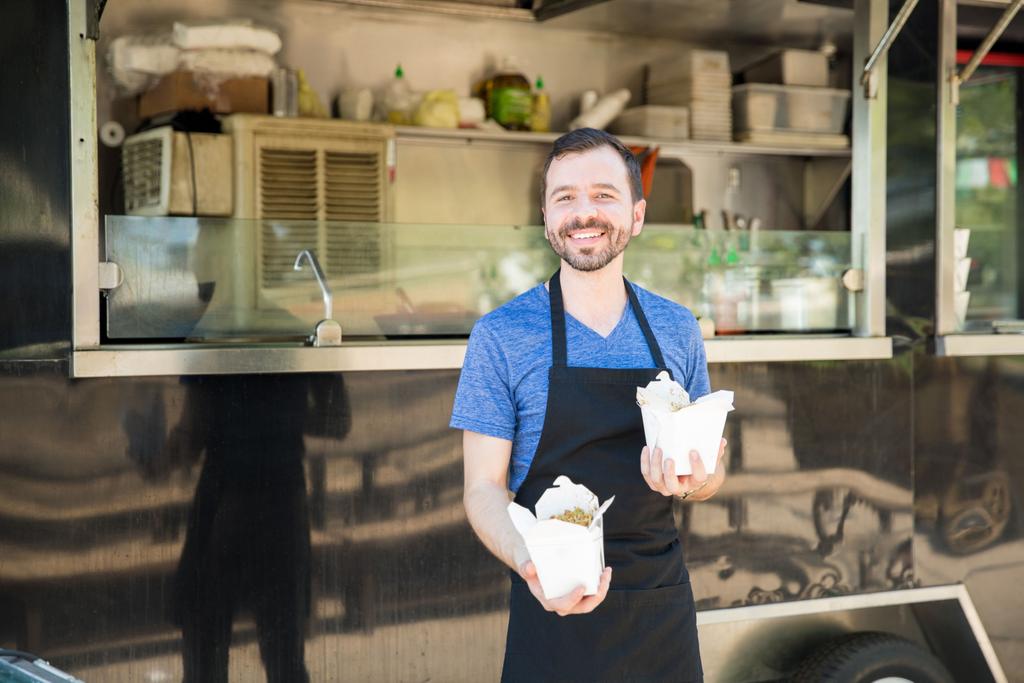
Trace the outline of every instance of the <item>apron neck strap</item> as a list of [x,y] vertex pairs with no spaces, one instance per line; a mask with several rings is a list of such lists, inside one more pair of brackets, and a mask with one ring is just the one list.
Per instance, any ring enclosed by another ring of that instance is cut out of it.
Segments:
[[[553,365],[562,367],[567,366],[567,355],[566,322],[563,298],[560,283],[560,269],[554,273],[549,282],[550,309],[552,328],[552,353]],[[667,367],[659,345],[641,307],[634,289],[627,280],[622,278],[630,305],[643,333],[657,368],[663,369]]]

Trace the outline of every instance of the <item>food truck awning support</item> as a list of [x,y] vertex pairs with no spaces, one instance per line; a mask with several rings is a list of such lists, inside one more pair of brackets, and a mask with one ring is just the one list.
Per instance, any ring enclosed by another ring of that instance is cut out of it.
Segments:
[[876,97],[878,88],[876,75],[877,64],[880,58],[886,54],[912,13],[917,4],[918,0],[905,0],[904,4],[873,50],[864,67],[861,77],[861,84],[865,90],[865,97],[872,99]]
[[1008,26],[1016,14],[1024,4],[1024,0],[1014,0],[1007,7],[993,28],[987,35],[968,62],[960,72],[951,74],[951,82],[950,95],[954,105],[959,105],[959,87],[970,78],[982,61]]

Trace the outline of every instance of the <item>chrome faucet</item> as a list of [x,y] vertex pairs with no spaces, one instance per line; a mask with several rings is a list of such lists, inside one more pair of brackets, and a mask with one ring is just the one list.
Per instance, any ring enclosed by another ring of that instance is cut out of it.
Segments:
[[304,258],[308,261],[321,291],[324,305],[324,318],[316,324],[313,335],[309,336],[309,341],[314,347],[335,346],[340,346],[342,341],[342,329],[339,323],[333,319],[333,296],[317,258],[310,250],[302,250],[298,254],[294,264],[294,271],[302,270],[302,263]]

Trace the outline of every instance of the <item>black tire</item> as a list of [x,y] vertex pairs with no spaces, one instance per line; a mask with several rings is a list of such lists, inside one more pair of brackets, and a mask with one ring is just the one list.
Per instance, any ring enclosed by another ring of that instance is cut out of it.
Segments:
[[815,651],[803,661],[792,679],[793,683],[869,683],[889,677],[903,678],[914,683],[954,683],[952,677],[942,663],[933,655],[911,641],[887,633],[864,632],[845,635],[829,642]]

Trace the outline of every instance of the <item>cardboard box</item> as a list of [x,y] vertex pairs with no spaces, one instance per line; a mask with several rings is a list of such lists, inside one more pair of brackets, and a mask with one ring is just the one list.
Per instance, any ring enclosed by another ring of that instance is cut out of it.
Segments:
[[[554,486],[546,490],[536,504],[536,516],[525,508],[513,502],[509,504],[508,511],[515,527],[523,537],[536,570],[544,594],[549,600],[569,593],[582,584],[585,588],[585,595],[596,594],[604,567],[603,536],[603,515],[614,500],[614,495],[599,506],[597,497],[583,485],[573,483],[567,476],[560,476],[554,482]],[[576,507],[594,515],[588,527],[552,518]]]
[[269,94],[268,79],[263,77],[249,77],[228,79],[219,81],[207,79],[186,71],[176,71],[164,77],[151,89],[139,96],[138,113],[140,118],[145,119],[161,114],[183,110],[200,110],[207,108],[217,114],[242,113],[269,113]]

